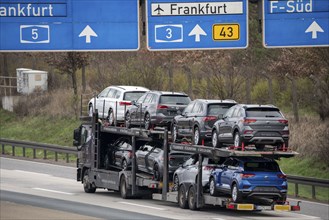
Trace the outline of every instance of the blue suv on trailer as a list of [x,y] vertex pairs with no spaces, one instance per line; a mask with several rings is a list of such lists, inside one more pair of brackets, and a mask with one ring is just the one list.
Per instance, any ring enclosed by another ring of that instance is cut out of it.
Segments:
[[275,160],[267,158],[254,156],[256,157],[230,157],[225,160],[221,167],[214,170],[211,174],[209,180],[209,190],[211,195],[216,196],[222,194],[226,194],[231,195],[233,202],[243,202],[244,200],[257,198],[264,199],[269,199],[278,204],[285,204],[287,193],[287,182],[286,175],[280,170],[279,166]]

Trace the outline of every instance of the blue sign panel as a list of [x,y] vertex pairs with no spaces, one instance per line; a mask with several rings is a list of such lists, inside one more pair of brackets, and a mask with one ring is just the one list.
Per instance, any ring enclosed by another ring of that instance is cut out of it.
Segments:
[[329,0],[264,0],[263,9],[263,45],[268,48],[282,47],[286,47],[329,46]]
[[247,0],[161,0],[146,0],[147,10],[147,45],[149,50],[172,50],[195,49],[223,49],[246,48],[248,45],[248,4]]
[[131,51],[139,49],[139,9],[138,0],[58,0],[54,1],[48,0],[0,0],[0,51],[104,51],[119,51],[126,50]]

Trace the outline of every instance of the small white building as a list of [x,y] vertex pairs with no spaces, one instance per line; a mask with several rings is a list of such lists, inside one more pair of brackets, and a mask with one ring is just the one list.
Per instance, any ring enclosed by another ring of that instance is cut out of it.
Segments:
[[23,94],[30,94],[34,92],[35,90],[40,91],[47,91],[48,85],[48,74],[46,71],[34,70],[22,68],[18,68],[17,70],[16,68],[17,78],[17,92]]

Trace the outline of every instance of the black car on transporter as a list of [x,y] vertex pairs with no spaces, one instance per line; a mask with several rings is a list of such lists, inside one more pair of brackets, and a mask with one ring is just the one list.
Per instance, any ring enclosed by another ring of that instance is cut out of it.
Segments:
[[149,91],[142,96],[127,109],[125,116],[125,123],[127,128],[130,128],[132,126],[140,126],[146,129],[149,129],[158,126],[167,127],[170,131],[172,121],[175,116],[181,113],[186,106],[192,101],[185,93],[178,92],[158,91]]
[[182,137],[191,137],[193,141],[193,144],[198,145],[202,143],[202,140],[206,141],[211,140],[212,134],[212,127],[216,121],[224,115],[229,108],[237,104],[235,100],[216,100],[196,99],[189,104],[180,115],[174,117],[172,128],[172,137],[174,142],[175,142]]

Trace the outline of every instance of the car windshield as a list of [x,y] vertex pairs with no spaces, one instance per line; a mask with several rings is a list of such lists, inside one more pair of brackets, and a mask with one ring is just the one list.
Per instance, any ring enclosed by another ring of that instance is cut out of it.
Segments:
[[247,109],[246,110],[246,116],[249,117],[282,117],[281,113],[280,113],[279,109],[275,108],[249,108]]
[[125,92],[124,95],[123,100],[131,101],[139,99],[144,93],[145,95],[145,92],[143,91],[138,91],[134,92]]
[[189,104],[191,100],[190,99],[188,96],[178,95],[162,95],[160,98],[160,104],[168,104],[181,105],[185,105]]
[[220,115],[218,114],[224,115],[228,109],[234,105],[236,104],[231,103],[233,104],[226,103],[228,104],[212,104],[208,105],[208,111],[207,115],[216,115],[214,116]]
[[279,166],[274,162],[246,162],[244,165],[244,171],[248,171],[268,172],[280,172]]

